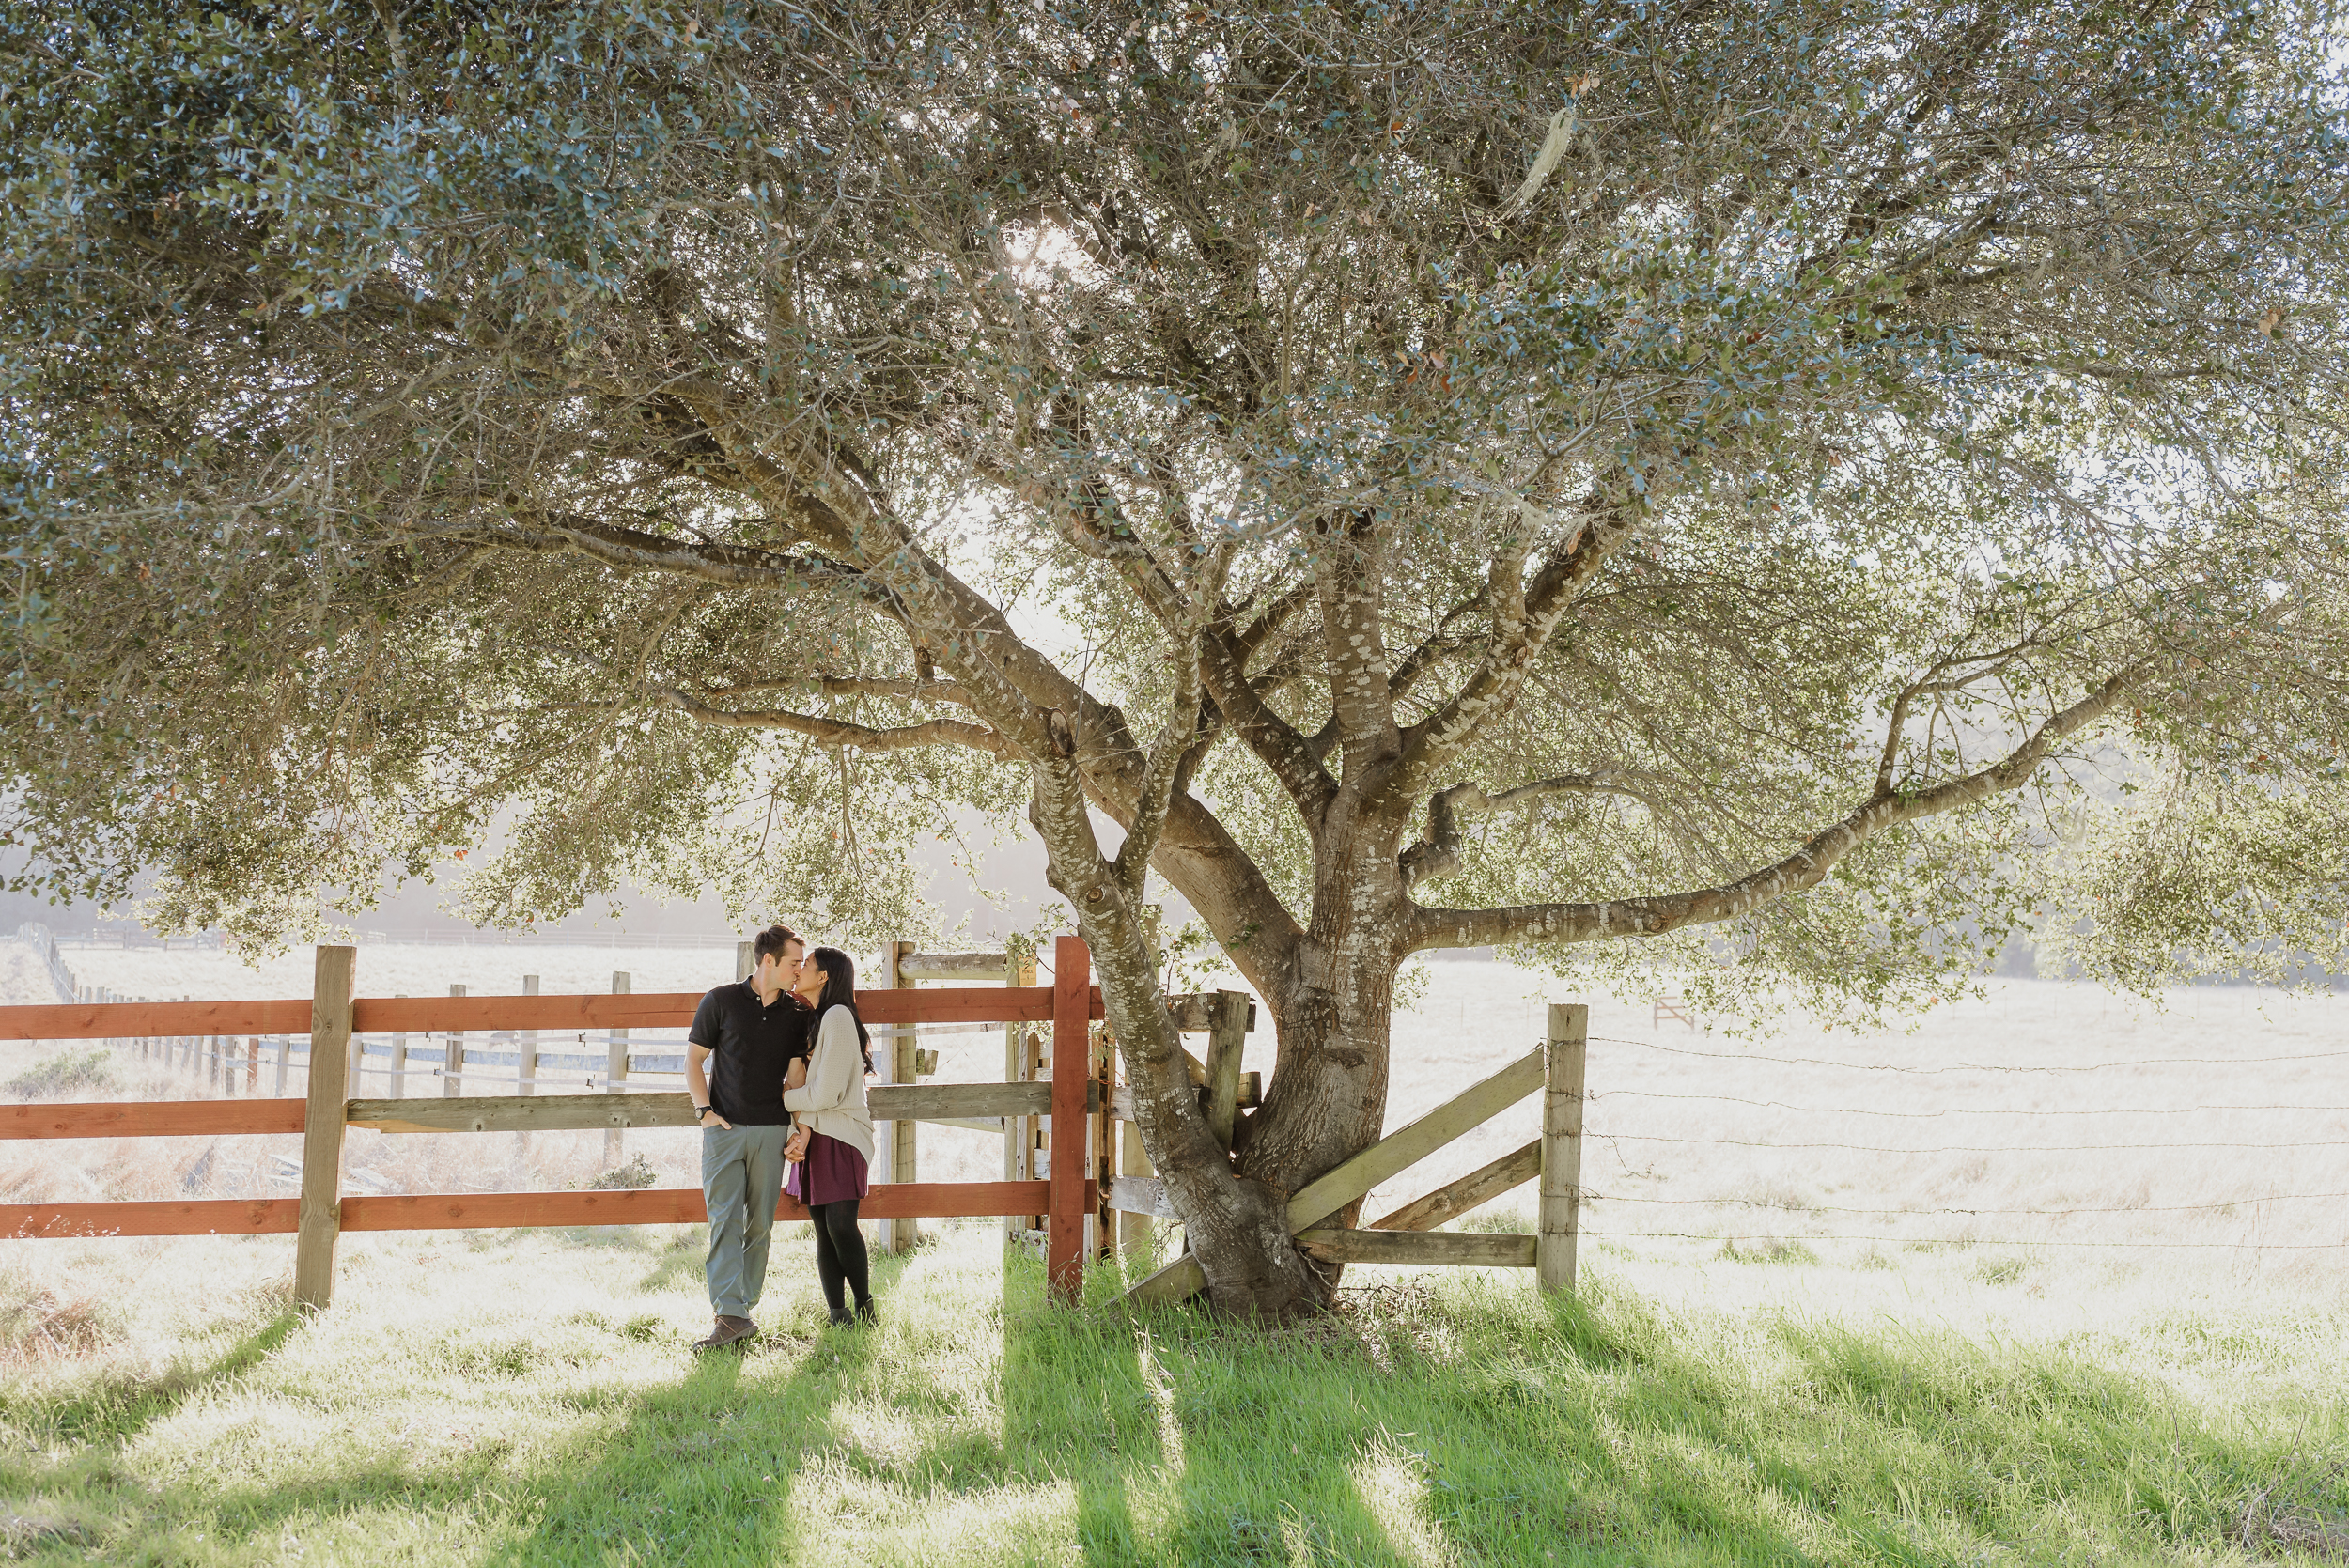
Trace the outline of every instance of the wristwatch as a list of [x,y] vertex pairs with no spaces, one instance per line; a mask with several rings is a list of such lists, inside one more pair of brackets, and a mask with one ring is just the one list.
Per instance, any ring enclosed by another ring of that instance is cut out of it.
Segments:
[[715,1107],[711,1105],[705,1104],[695,1106],[697,1122],[708,1116]]

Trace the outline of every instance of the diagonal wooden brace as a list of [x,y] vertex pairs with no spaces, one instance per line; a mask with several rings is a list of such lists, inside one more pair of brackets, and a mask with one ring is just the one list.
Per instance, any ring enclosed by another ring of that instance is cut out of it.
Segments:
[[[1537,1048],[1348,1159],[1295,1194],[1287,1204],[1286,1220],[1292,1234],[1307,1230],[1368,1193],[1372,1188],[1544,1087],[1544,1052]],[[1170,1305],[1183,1301],[1206,1287],[1206,1277],[1196,1258],[1186,1254],[1130,1287],[1122,1299],[1136,1305]]]

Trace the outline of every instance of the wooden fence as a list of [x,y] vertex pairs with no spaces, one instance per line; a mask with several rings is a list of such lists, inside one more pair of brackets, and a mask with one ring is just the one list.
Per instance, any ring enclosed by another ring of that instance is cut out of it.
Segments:
[[[303,1139],[300,1198],[0,1205],[0,1236],[295,1234],[297,1300],[320,1307],[332,1298],[337,1236],[344,1232],[697,1222],[706,1218],[700,1188],[346,1197],[340,1189],[344,1138],[352,1126],[384,1133],[601,1129],[692,1126],[684,1094],[523,1094],[417,1100],[350,1098],[346,1093],[354,1032],[619,1031],[689,1024],[703,993],[421,998],[354,998],[355,949],[319,947],[309,1000],[72,1004],[0,1008],[0,1037],[26,1039],[177,1038],[308,1034],[309,1075],[304,1098],[33,1105],[0,1108],[0,1139],[301,1133]],[[1063,1126],[1083,1127],[1108,1096],[1088,1074],[1090,1022],[1103,1014],[1083,942],[1062,938],[1051,986],[861,992],[859,1007],[870,1025],[958,1022],[1048,1024],[1055,1046],[1050,1081],[1014,1084],[890,1084],[867,1091],[876,1121],[1041,1115]],[[875,1219],[1035,1214],[1046,1216],[1048,1270],[1055,1295],[1072,1298],[1081,1280],[1086,1219],[1098,1211],[1099,1185],[1081,1157],[1050,1161],[1041,1180],[877,1185],[860,1212]],[[807,1219],[805,1208],[786,1196],[777,1218]]]
[[[610,995],[354,998],[355,948],[319,947],[311,999],[0,1007],[0,1038],[179,1041],[194,1063],[205,1043],[245,1039],[248,1091],[258,1073],[260,1039],[275,1036],[280,1087],[293,1040],[306,1036],[307,1083],[303,1097],[0,1106],[0,1140],[302,1133],[300,1197],[0,1205],[0,1236],[296,1234],[296,1298],[322,1307],[333,1296],[336,1239],[342,1232],[701,1222],[706,1217],[700,1188],[346,1196],[341,1161],[348,1128],[393,1134],[688,1127],[693,1124],[684,1094],[617,1092],[629,1069],[608,1064],[604,1094],[537,1094],[537,1040],[548,1033],[610,1041],[616,1055],[635,1030],[677,1030],[689,1023],[703,993],[630,994],[623,980]],[[884,1042],[893,1081],[867,1089],[873,1118],[885,1128],[863,1216],[889,1223],[885,1243],[905,1246],[918,1218],[1003,1216],[1013,1228],[1041,1228],[1053,1294],[1073,1298],[1085,1257],[1133,1247],[1152,1221],[1175,1218],[1142,1148],[1083,942],[1060,938],[1050,986],[1034,986],[1034,964],[999,954],[923,955],[893,943],[883,988],[860,990],[860,1012]],[[1573,1285],[1587,1008],[1552,1007],[1550,1041],[1294,1194],[1287,1216],[1302,1245],[1330,1261],[1533,1267],[1545,1290]],[[1373,1188],[1540,1089],[1546,1093],[1543,1135],[1532,1143],[1356,1231],[1326,1223]],[[1229,1151],[1262,1091],[1258,1075],[1241,1070],[1255,1007],[1245,994],[1226,991],[1170,999],[1178,1029],[1208,1036],[1205,1056],[1188,1059],[1211,1129]],[[443,1098],[351,1096],[361,1033],[405,1037],[444,1034]],[[923,1121],[1003,1131],[1003,1180],[929,1184],[916,1180],[914,1126]],[[922,1083],[937,1061],[914,1043],[922,1024],[1005,1026],[1005,1082]],[[1539,1229],[1531,1234],[1431,1234],[1435,1227],[1537,1177],[1541,1185]],[[503,1032],[518,1042],[515,1095],[462,1094],[464,1037]],[[1196,1261],[1181,1256],[1128,1293],[1142,1302],[1182,1299],[1204,1286]],[[982,975],[1026,983],[923,990],[915,983]],[[805,1208],[785,1196],[777,1218],[804,1220]]]

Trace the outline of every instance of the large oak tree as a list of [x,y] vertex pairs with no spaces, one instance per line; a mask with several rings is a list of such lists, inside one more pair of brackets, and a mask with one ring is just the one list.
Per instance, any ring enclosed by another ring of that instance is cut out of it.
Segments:
[[[1097,964],[1143,1128],[1220,1306],[1283,1315],[1327,1295],[1279,1223],[1280,1199],[1377,1135],[1397,968],[1428,949],[1490,945],[1897,1002],[2032,924],[2093,970],[2133,980],[2342,952],[2344,142],[2336,12],[2241,0],[1703,0],[1326,5],[284,2],[12,7],[0,35],[0,430],[8,601],[0,763],[27,879],[105,897],[152,867],[163,918],[274,933],[390,861],[412,872],[496,838],[470,895],[493,919],[559,913],[633,877],[876,924],[911,897],[902,844],[970,809],[1027,814]],[[1185,898],[1269,1007],[1278,1065],[1233,1163],[1216,1148],[1186,1087],[1146,930],[1152,876]]]

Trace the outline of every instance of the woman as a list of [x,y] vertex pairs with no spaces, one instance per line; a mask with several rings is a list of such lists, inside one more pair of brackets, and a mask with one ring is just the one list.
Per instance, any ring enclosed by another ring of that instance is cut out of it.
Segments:
[[[856,1006],[853,961],[839,949],[819,946],[808,954],[794,992],[816,1013],[812,1047],[803,1082],[795,1069],[784,1091],[784,1106],[808,1133],[803,1156],[792,1163],[785,1189],[809,1206],[814,1220],[819,1275],[833,1324],[874,1323],[867,1254],[858,1222],[858,1203],[868,1192],[868,1167],[874,1144],[863,1078],[872,1071],[868,1034]],[[853,1292],[854,1314],[846,1306],[845,1293]]]

